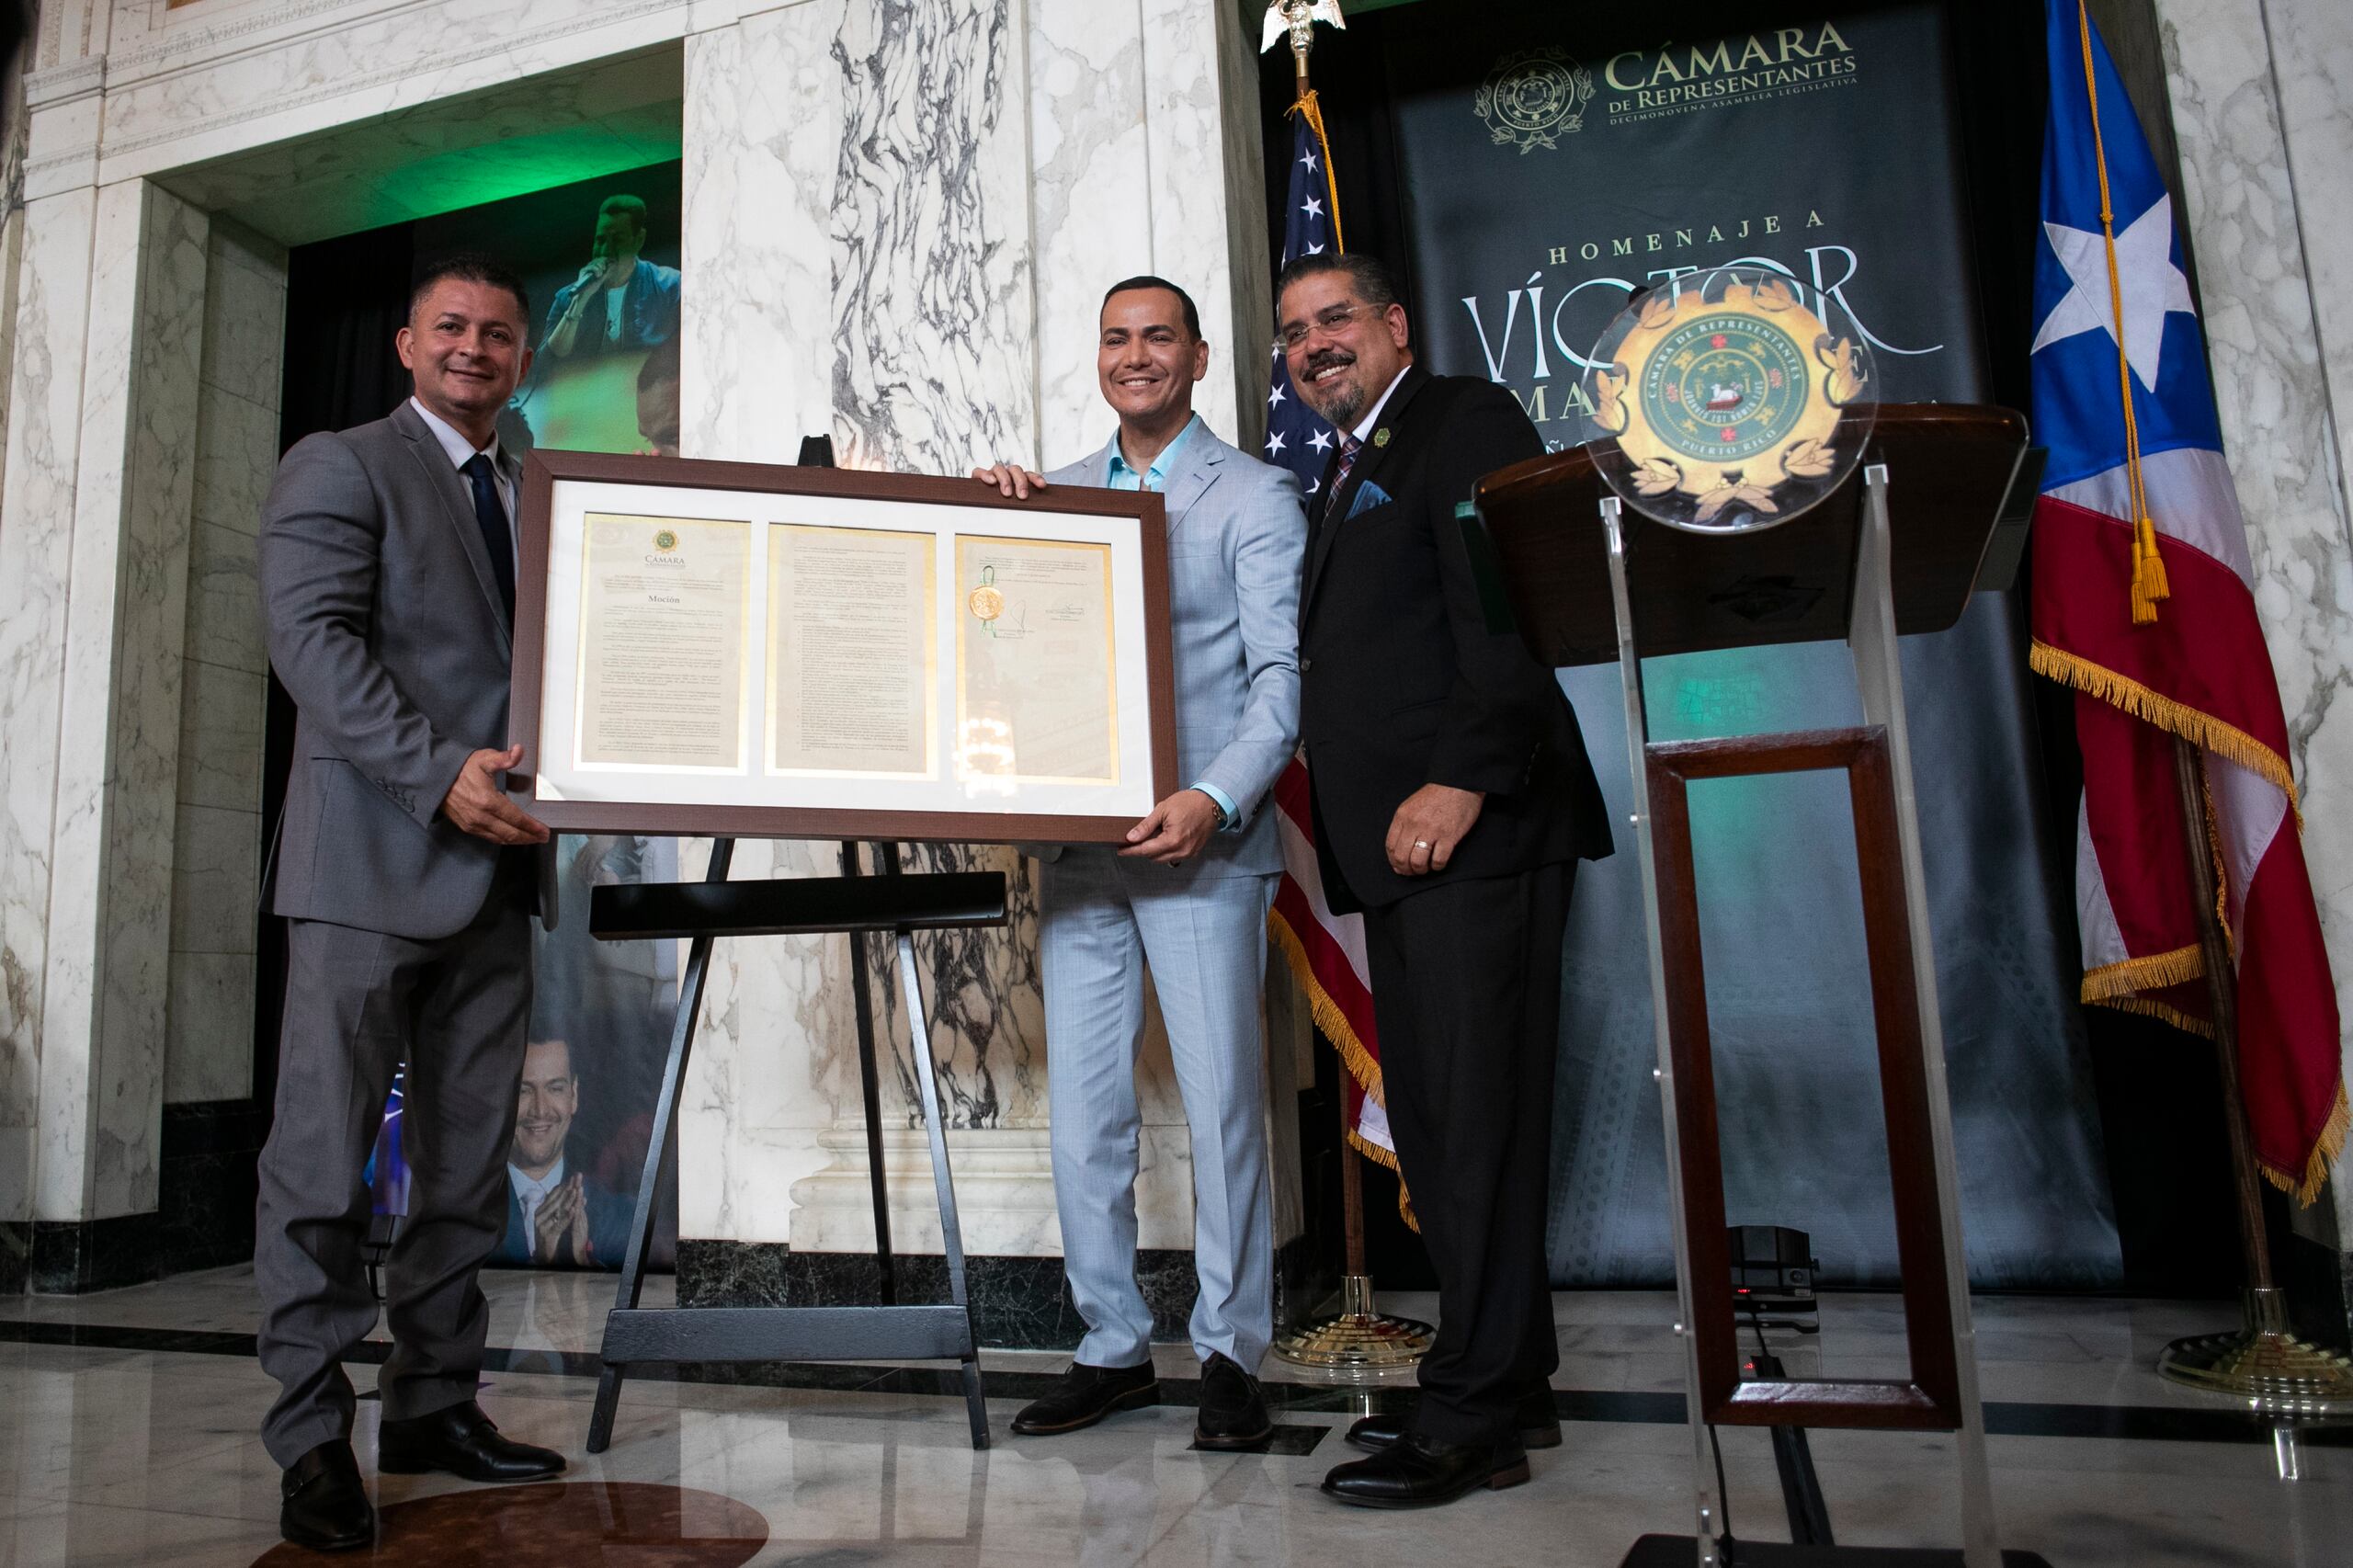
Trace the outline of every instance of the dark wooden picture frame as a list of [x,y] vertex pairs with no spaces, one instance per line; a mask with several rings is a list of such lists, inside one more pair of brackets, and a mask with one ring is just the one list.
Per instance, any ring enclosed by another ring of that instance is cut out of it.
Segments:
[[1133,520],[1145,612],[1143,637],[1151,790],[1155,802],[1178,789],[1166,529],[1163,499],[1156,494],[1061,485],[1026,500],[1006,498],[978,481],[836,469],[540,449],[526,461],[518,516],[521,550],[515,615],[509,736],[526,748],[523,767],[508,778],[531,813],[557,831],[665,835],[970,842],[1119,843],[1143,813],[1091,815],[1059,812],[884,809],[541,799],[538,775],[554,486],[559,481],[874,500],[1002,511],[1074,514]]

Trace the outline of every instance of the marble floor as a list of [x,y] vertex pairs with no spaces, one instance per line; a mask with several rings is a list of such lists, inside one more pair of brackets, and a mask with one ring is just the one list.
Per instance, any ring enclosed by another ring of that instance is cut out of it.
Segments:
[[[1565,1446],[1535,1457],[1532,1483],[1423,1514],[1376,1514],[1333,1506],[1315,1491],[1354,1413],[1401,1398],[1394,1387],[1351,1392],[1297,1381],[1270,1361],[1278,1438],[1267,1454],[1210,1455],[1190,1450],[1194,1366],[1182,1347],[1161,1351],[1165,1403],[1061,1439],[1012,1438],[1009,1417],[1063,1358],[1027,1352],[986,1355],[994,1447],[975,1453],[951,1380],[936,1367],[829,1366],[766,1369],[762,1381],[631,1381],[608,1452],[582,1451],[608,1279],[497,1272],[483,1403],[510,1435],[564,1449],[574,1462],[565,1484],[485,1490],[431,1476],[380,1478],[381,1545],[347,1561],[509,1568],[794,1564],[808,1568],[1313,1564],[1354,1568],[1617,1564],[1638,1535],[1688,1529],[1691,1456],[1669,1295],[1564,1292],[1556,1298]],[[253,1436],[273,1390],[254,1361],[251,1270],[236,1267],[91,1297],[0,1300],[0,1567],[317,1562],[276,1540],[277,1475]],[[2272,1432],[2226,1407],[2161,1383],[2148,1369],[2167,1339],[2227,1325],[2227,1311],[2205,1304],[2003,1297],[1981,1300],[1977,1318],[1995,1495],[2006,1542],[2075,1565],[2341,1565],[2353,1560],[2353,1431],[2307,1430],[2291,1456],[2302,1479],[2283,1483]],[[1816,1432],[1811,1442],[1840,1542],[1941,1546],[1957,1541],[1958,1505],[1948,1439]],[[1888,1298],[1828,1298],[1818,1341],[1773,1335],[1794,1374],[1893,1375],[1904,1367],[1900,1312]],[[1727,1429],[1722,1442],[1735,1533],[1788,1539],[1767,1435]],[[372,1368],[358,1365],[360,1463],[373,1473]],[[1427,1318],[1435,1303],[1404,1295],[1382,1304]]]

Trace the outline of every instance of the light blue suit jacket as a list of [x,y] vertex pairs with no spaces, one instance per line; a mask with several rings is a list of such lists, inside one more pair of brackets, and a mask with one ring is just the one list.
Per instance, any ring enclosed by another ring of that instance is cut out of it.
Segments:
[[[1236,804],[1239,826],[1212,835],[1202,853],[1178,867],[1142,866],[1177,880],[1278,872],[1283,862],[1272,812],[1261,805],[1298,744],[1297,618],[1306,534],[1301,493],[1294,475],[1244,454],[1202,425],[1187,437],[1162,491],[1166,517],[1180,782],[1212,784]],[[1103,486],[1117,436],[1094,455],[1046,475],[1050,485]],[[1055,858],[1061,850],[1048,846],[1040,858]]]

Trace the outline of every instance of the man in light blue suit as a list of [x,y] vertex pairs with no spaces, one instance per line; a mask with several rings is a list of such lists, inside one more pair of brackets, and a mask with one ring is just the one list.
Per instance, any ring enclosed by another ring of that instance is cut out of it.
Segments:
[[1088,1331],[1061,1382],[1015,1418],[1017,1435],[1070,1432],[1158,1398],[1149,1344],[1153,1317],[1135,1282],[1139,1113],[1135,1082],[1147,964],[1159,999],[1191,1136],[1199,1292],[1189,1328],[1203,1369],[1196,1440],[1202,1449],[1249,1449],[1272,1432],[1254,1372],[1271,1338],[1273,1242],[1267,1164],[1261,994],[1267,912],[1282,858],[1267,793],[1298,744],[1297,610],[1306,533],[1297,481],[1222,441],[1192,411],[1193,386],[1207,373],[1210,354],[1192,300],[1173,283],[1145,276],[1114,285],[1101,307],[1097,378],[1120,426],[1102,450],[1044,477],[1010,464],[975,472],[1011,496],[1052,484],[1154,489],[1165,496],[1180,777],[1192,780],[1131,830],[1127,846],[1077,846],[1041,851],[1041,930],[1053,1167],[1067,1274]]

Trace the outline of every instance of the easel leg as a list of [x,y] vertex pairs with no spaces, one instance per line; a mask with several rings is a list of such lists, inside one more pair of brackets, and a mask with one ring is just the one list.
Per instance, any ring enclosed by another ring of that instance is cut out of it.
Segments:
[[974,1449],[983,1449],[989,1446],[988,1424],[977,1362],[977,1340],[972,1330],[964,1255],[939,1107],[922,991],[910,933],[903,927],[896,936],[901,980],[906,996],[920,1104],[927,1135],[942,1230],[943,1245],[952,1302],[966,1312],[967,1350],[961,1368]]
[[[626,1252],[615,1295],[615,1311],[632,1310],[640,1304],[645,1262],[656,1220],[655,1209],[665,1155],[673,1140],[678,1096],[706,988],[713,938],[703,935],[693,939],[681,985],[672,1040],[658,1097]],[[600,1374],[586,1446],[589,1453],[601,1453],[608,1449],[624,1373],[620,1366],[608,1360]],[[726,881],[733,846],[732,838],[714,839],[706,881]]]
[[[881,1131],[874,1014],[866,961],[866,934],[853,931],[848,937],[852,958],[851,972],[876,1244],[881,1303],[894,1306],[898,1300]],[[841,864],[845,879],[861,875],[856,843],[845,840],[841,846]],[[877,862],[886,875],[896,871],[896,846],[877,844]]]

